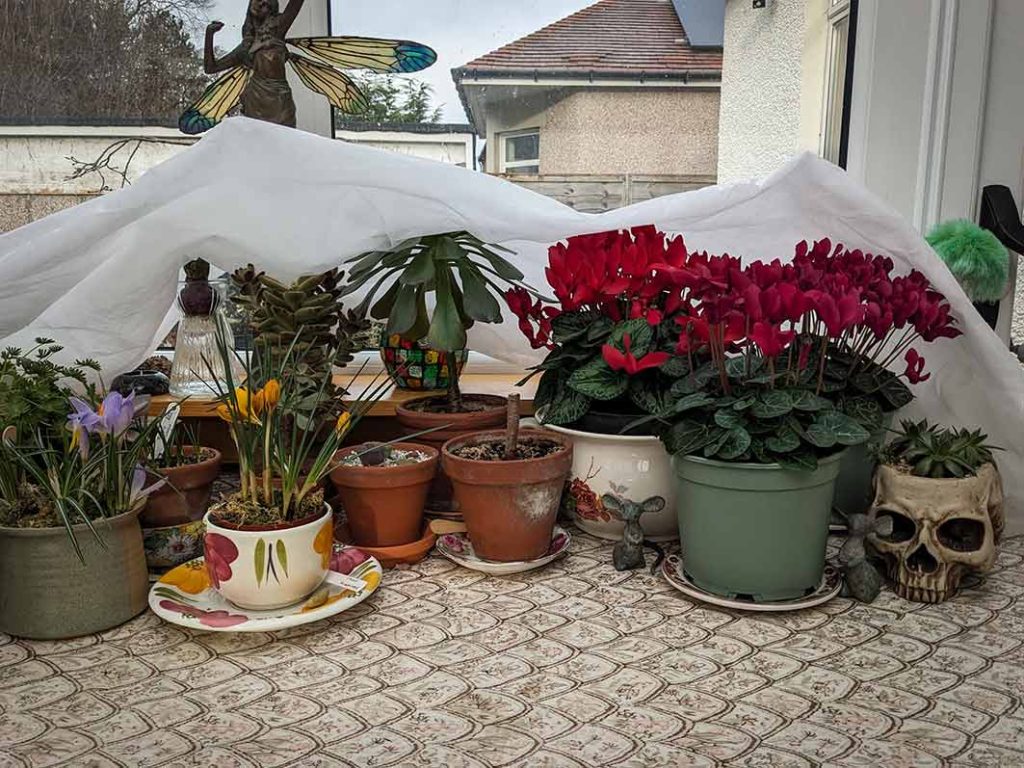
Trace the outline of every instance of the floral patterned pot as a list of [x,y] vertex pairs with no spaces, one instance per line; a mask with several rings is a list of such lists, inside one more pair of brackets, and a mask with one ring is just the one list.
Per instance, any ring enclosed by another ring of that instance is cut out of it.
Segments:
[[540,424],[546,429],[570,437],[574,445],[573,463],[567,490],[563,497],[563,509],[571,514],[578,528],[595,536],[616,541],[621,539],[624,525],[618,515],[603,504],[602,497],[608,494],[640,503],[652,498],[660,498],[665,502],[659,511],[641,514],[640,521],[646,539],[661,542],[672,541],[678,538],[676,501],[677,484],[669,456],[658,438],[650,436],[629,436],[593,433],[543,423],[542,414],[538,414]]
[[201,519],[178,525],[150,528],[143,528],[143,541],[148,569],[152,573],[161,573],[178,565],[202,556],[205,525]]
[[[388,336],[385,331],[381,338],[380,354],[387,372],[398,388],[416,390],[448,389],[450,381],[449,353],[430,348],[419,342],[410,342],[395,334]],[[468,349],[454,351],[456,375],[460,375],[468,357]]]
[[204,558],[212,584],[227,600],[243,608],[258,610],[268,610],[292,604],[304,599],[320,586],[328,572],[333,542],[333,513],[326,503],[321,516],[304,520],[287,527],[248,527],[244,529],[229,528],[213,522],[211,516],[217,510],[211,509],[205,516]]

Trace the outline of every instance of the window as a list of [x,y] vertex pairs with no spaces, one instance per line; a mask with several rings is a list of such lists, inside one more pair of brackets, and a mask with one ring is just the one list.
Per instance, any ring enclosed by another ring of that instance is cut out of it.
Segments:
[[826,57],[826,67],[823,122],[820,152],[822,157],[841,166],[845,166],[844,127],[844,113],[849,91],[849,65],[852,61],[853,31],[855,27],[855,2],[851,0],[832,0],[828,11],[829,35]]
[[534,175],[539,174],[539,147],[540,141],[539,128],[501,134],[502,155],[501,160],[501,172],[508,174],[527,174]]

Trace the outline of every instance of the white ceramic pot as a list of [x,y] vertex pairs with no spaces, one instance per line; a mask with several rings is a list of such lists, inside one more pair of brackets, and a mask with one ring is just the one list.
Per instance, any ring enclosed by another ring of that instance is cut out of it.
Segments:
[[321,585],[327,575],[333,546],[333,512],[325,503],[325,513],[316,519],[294,527],[263,530],[238,530],[217,525],[211,518],[212,509],[205,517],[204,557],[211,580],[222,596],[239,607],[255,610],[268,610],[290,605],[306,598]]
[[676,509],[676,483],[669,456],[660,440],[656,437],[615,435],[585,432],[560,426],[543,424],[541,413],[538,422],[545,428],[570,437],[575,447],[568,491],[562,503],[571,510],[577,527],[592,535],[611,540],[621,540],[624,525],[617,512],[606,506],[602,499],[607,493],[616,496],[620,506],[624,500],[640,504],[651,500],[650,507],[659,509],[641,514],[640,523],[646,539],[663,542],[679,539]]

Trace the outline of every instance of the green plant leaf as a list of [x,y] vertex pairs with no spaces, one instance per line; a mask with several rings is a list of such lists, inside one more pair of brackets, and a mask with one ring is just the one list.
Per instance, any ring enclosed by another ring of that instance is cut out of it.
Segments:
[[718,372],[714,365],[709,362],[699,367],[695,370],[674,382],[670,391],[673,396],[681,396],[699,392],[718,377]]
[[373,305],[369,312],[371,317],[378,320],[384,320],[389,318],[396,301],[401,285],[397,280],[389,288]]
[[404,335],[415,325],[417,317],[417,294],[423,290],[422,286],[402,285],[398,292],[390,314],[386,333]]
[[399,281],[405,285],[419,285],[433,280],[435,276],[434,253],[432,249],[423,249],[413,257],[401,274]]
[[590,363],[574,371],[568,379],[568,386],[577,391],[591,398],[599,400],[612,400],[625,393],[629,385],[629,376],[623,371],[613,371],[602,358],[598,357]]
[[802,443],[798,434],[788,427],[783,427],[776,434],[765,439],[765,447],[774,453],[788,453],[797,450]]
[[288,574],[288,564],[287,551],[285,543],[282,539],[278,539],[275,547],[279,564],[280,564],[286,577]]
[[793,411],[793,402],[787,390],[770,390],[759,395],[758,400],[749,408],[752,415],[760,419],[781,417]]
[[544,422],[556,425],[566,425],[574,423],[584,416],[590,408],[591,402],[590,398],[575,390],[568,387],[563,387],[558,395],[544,412]]
[[870,435],[862,426],[849,416],[837,410],[821,412],[812,424],[807,427],[805,431],[806,439],[815,446],[825,449],[833,447],[837,444],[847,446],[856,445],[867,441]]
[[[720,459],[727,461],[735,460],[748,451],[752,442],[751,434],[741,426],[737,425],[728,430],[725,439],[718,448],[717,455]],[[719,411],[719,413],[723,413],[727,411]],[[729,411],[729,413],[736,413]]]
[[265,575],[265,567],[266,543],[261,537],[257,542],[254,548],[254,571],[258,587],[261,586]]
[[463,349],[466,345],[466,332],[451,289],[451,275],[447,265],[437,269],[436,304],[427,335],[427,342],[436,349],[448,351]]
[[489,290],[486,284],[476,272],[474,266],[459,263],[459,274],[462,281],[466,313],[473,319],[487,323],[494,323],[501,322],[502,318],[500,307],[498,302]]
[[782,466],[787,469],[802,471],[812,471],[818,468],[818,460],[813,451],[805,450],[780,455],[775,457],[777,462]]
[[480,255],[489,262],[496,273],[503,279],[510,282],[519,282],[523,280],[525,276],[521,271],[489,248],[480,248]]
[[867,430],[872,433],[879,429],[882,425],[884,417],[883,411],[877,400],[869,396],[862,396],[843,398],[841,410],[859,423]]
[[650,353],[653,340],[653,330],[646,320],[641,318],[617,322],[611,330],[609,343],[616,347],[621,351],[624,351],[623,339],[626,334],[630,334],[631,352],[637,358]]
[[552,320],[552,340],[558,344],[566,344],[588,335],[590,329],[595,319],[594,313],[578,311],[561,313]]
[[731,407],[721,407],[714,412],[714,420],[717,425],[725,429],[730,429],[742,426],[745,421],[742,415]]
[[683,420],[673,425],[666,432],[664,436],[664,443],[669,453],[676,455],[688,455],[700,450],[706,446],[711,440],[711,429],[706,425],[692,420]]
[[650,375],[647,371],[643,374],[632,377],[629,381],[629,393],[631,401],[648,414],[662,414],[672,406],[672,402],[665,387],[661,385],[656,375]]
[[829,409],[833,407],[832,401],[817,394],[809,390],[789,390],[793,408],[800,411],[813,412]]
[[689,361],[687,357],[675,355],[661,365],[660,369],[661,373],[673,379],[677,379],[687,375],[690,371]]

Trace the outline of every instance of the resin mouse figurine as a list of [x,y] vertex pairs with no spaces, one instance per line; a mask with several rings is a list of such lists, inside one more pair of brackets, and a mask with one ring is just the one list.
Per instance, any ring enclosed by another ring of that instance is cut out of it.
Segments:
[[640,503],[635,502],[626,498],[607,493],[600,497],[604,507],[621,518],[625,525],[622,540],[616,543],[613,550],[613,562],[615,569],[621,571],[642,568],[645,564],[643,531],[639,523],[640,516],[644,513],[657,513],[665,507],[665,500],[658,496],[651,497]]
[[877,569],[867,557],[866,538],[871,532],[884,537],[892,533],[893,522],[891,517],[878,518],[863,514],[852,514],[847,517],[848,535],[840,550],[839,560],[845,581],[843,593],[863,602],[872,602],[879,594],[883,580]]

